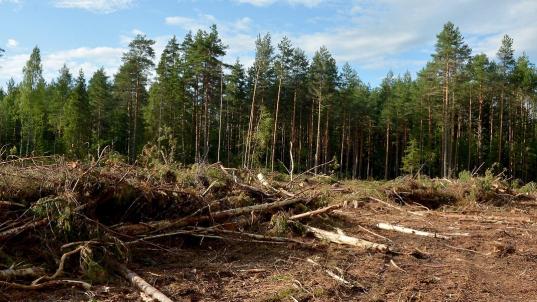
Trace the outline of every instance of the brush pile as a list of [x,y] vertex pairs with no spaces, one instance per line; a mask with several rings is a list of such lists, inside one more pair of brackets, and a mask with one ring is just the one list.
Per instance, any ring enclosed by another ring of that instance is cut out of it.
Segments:
[[198,237],[225,240],[312,246],[310,242],[293,238],[289,227],[292,216],[298,219],[332,210],[319,209],[323,204],[308,190],[288,183],[274,188],[262,174],[255,175],[246,170],[230,169],[218,164],[187,168],[170,166],[146,167],[128,165],[109,157],[86,164],[67,162],[61,158],[41,157],[14,160],[0,163],[0,289],[40,289],[63,286],[89,288],[92,283],[106,282],[112,272],[124,277],[152,298],[161,301],[167,301],[165,296],[127,268],[126,264],[138,247],[165,248],[163,239],[172,237],[185,238]]

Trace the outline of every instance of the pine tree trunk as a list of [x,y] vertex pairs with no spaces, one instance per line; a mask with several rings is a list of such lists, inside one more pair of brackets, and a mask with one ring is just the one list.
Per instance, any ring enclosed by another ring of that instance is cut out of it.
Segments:
[[223,71],[221,72],[220,85],[220,102],[219,121],[218,139],[217,156],[217,162],[220,162],[221,145],[222,125],[223,105]]
[[386,139],[385,152],[385,164],[384,179],[387,180],[389,175],[388,174],[389,168],[388,163],[389,165],[389,149],[390,139],[389,141],[390,133],[390,122],[388,121],[386,129]]
[[322,100],[322,84],[320,87],[320,93],[318,101],[318,107],[317,128],[316,149],[314,163],[314,173],[317,174],[318,172],[319,158],[320,154],[321,132],[321,112],[322,106],[321,108]]
[[277,130],[278,117],[279,111],[279,107],[281,92],[282,81],[282,77],[279,78],[277,97],[275,111],[275,115],[273,131],[272,151],[271,152],[271,170],[273,173],[274,169],[275,151],[276,150]]

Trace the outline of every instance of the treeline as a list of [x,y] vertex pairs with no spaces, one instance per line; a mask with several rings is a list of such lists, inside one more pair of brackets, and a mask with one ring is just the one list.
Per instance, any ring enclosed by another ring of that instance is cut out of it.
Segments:
[[0,91],[0,143],[4,155],[63,154],[76,158],[94,156],[107,146],[134,163],[142,152],[152,152],[185,163],[220,161],[230,166],[263,167],[272,170],[331,172],[354,178],[393,178],[405,173],[422,173],[434,176],[450,177],[463,170],[483,171],[493,165],[505,169],[509,176],[526,180],[537,179],[537,117],[536,106],[537,71],[526,55],[515,57],[512,38],[505,36],[494,59],[482,54],[472,55],[458,28],[448,22],[437,36],[435,53],[414,80],[409,73],[397,77],[390,71],[379,87],[373,88],[362,82],[356,72],[346,63],[339,70],[327,47],[321,47],[311,59],[286,37],[274,45],[270,35],[259,36],[255,42],[255,62],[246,70],[238,60],[232,65],[223,62],[227,47],[221,40],[216,27],[187,34],[181,42],[172,37],[155,65],[154,41],[140,34],[131,42],[118,71],[111,79],[101,68],[88,81],[82,71],[73,76],[67,67],[61,69],[58,78],[47,84],[43,79],[40,52],[36,46],[24,68],[22,83],[9,82],[6,91]]

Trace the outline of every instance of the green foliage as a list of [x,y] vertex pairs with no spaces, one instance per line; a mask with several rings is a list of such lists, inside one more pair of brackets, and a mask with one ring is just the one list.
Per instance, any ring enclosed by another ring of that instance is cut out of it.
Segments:
[[523,193],[536,193],[537,191],[537,183],[535,182],[530,182],[526,184],[517,190],[520,192]]
[[415,139],[411,139],[408,144],[408,145],[405,150],[405,154],[403,158],[402,159],[403,164],[402,171],[404,172],[412,175],[419,170],[420,166],[420,158],[419,147],[417,142]]
[[472,173],[466,170],[462,170],[464,171],[459,172],[458,177],[459,181],[464,182],[468,182],[473,179]]

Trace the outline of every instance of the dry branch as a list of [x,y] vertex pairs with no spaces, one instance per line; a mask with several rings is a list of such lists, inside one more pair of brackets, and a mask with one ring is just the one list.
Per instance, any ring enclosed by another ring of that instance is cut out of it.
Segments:
[[394,231],[407,234],[411,234],[419,236],[423,236],[428,237],[446,239],[450,239],[450,237],[436,233],[434,233],[423,231],[413,229],[401,226],[394,225],[386,223],[377,223],[376,227],[383,230]]
[[331,232],[313,227],[304,225],[305,228],[316,237],[320,239],[326,240],[331,242],[339,244],[348,245],[361,248],[370,251],[381,252],[385,252],[390,250],[387,245],[375,243],[365,240],[341,234]]
[[299,214],[289,217],[290,220],[298,220],[304,218],[313,216],[328,212],[329,212],[336,209],[341,208],[341,205],[339,204],[335,205],[333,205],[322,208],[315,210]]
[[0,233],[0,242],[8,239],[21,233],[30,229],[45,225],[48,223],[48,219],[43,219],[41,220],[40,220],[24,224],[24,225],[7,230]]
[[166,220],[151,222],[144,224],[126,225],[120,226],[115,229],[116,231],[132,235],[137,235],[146,233],[151,230],[163,231],[172,227],[183,227],[209,221],[218,220],[255,212],[263,212],[287,206],[301,202],[307,202],[307,199],[298,198],[294,199],[287,199],[270,203],[261,204],[238,208],[216,212],[210,215],[198,216],[177,219],[175,220]]

